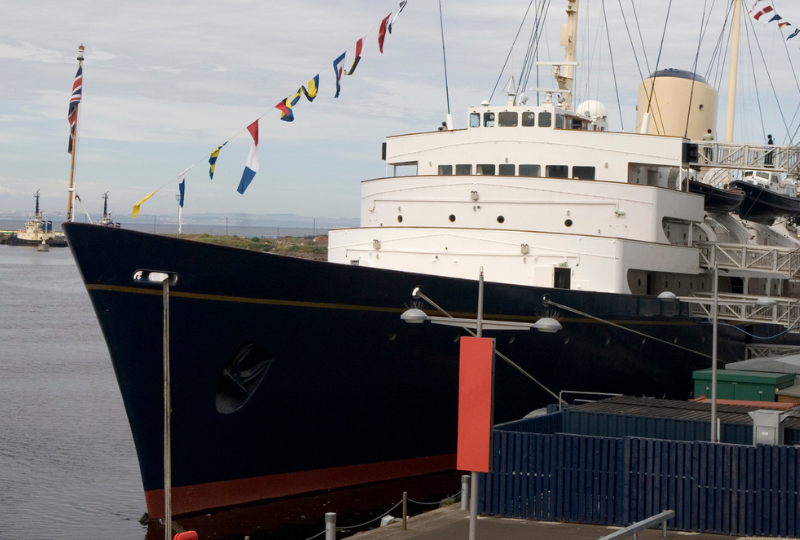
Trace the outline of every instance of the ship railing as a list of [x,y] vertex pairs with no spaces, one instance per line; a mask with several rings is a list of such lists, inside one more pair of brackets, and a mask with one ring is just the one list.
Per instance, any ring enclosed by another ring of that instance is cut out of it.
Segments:
[[776,356],[780,356],[788,354],[795,354],[800,353],[800,347],[793,345],[760,344],[759,344],[746,344],[745,359],[753,359]]
[[691,141],[691,144],[696,144],[698,148],[697,160],[687,162],[691,165],[703,167],[770,171],[780,173],[786,173],[791,176],[797,176],[800,171],[800,147],[790,146],[764,145],[747,145],[710,141]]
[[705,242],[699,242],[694,244],[699,250],[700,266],[706,268],[736,269],[736,270],[774,273],[786,278],[800,278],[800,250],[792,248],[769,246],[734,244],[724,244]]
[[[717,304],[717,319],[738,323],[750,324],[767,323],[779,325],[792,329],[800,323],[800,303],[799,299],[780,297],[770,297],[776,302],[774,306],[760,306],[755,303],[762,297],[754,295],[746,295],[727,293],[719,293]],[[680,296],[680,301],[689,304],[689,312],[691,316],[709,319],[713,319],[713,310],[714,303],[713,294],[696,294],[691,296]]]

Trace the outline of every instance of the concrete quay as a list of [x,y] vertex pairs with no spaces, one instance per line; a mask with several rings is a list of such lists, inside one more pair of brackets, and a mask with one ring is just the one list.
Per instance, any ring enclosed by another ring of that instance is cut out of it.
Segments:
[[[571,523],[531,521],[527,520],[489,517],[479,517],[477,525],[476,537],[481,540],[529,540],[533,538],[544,540],[596,540],[621,528],[619,527]],[[469,512],[460,509],[460,505],[453,505],[415,516],[407,521],[407,530],[403,532],[401,520],[395,523],[351,536],[352,540],[404,540],[408,539],[421,540],[466,540],[469,536]],[[667,530],[667,538],[684,538],[688,540],[731,540],[741,537],[702,533],[674,531]],[[639,540],[657,540],[662,538],[661,528],[656,528],[637,533]]]

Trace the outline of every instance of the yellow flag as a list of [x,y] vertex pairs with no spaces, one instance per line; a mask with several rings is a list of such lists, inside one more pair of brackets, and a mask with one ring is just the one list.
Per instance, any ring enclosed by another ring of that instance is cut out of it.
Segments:
[[141,200],[133,206],[132,217],[136,218],[139,212],[141,204],[142,204],[150,198],[157,193],[158,189]]

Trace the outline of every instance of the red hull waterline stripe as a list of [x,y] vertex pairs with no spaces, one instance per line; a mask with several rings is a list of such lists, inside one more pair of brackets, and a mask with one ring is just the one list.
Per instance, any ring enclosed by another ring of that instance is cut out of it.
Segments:
[[[244,479],[178,487],[172,488],[172,514],[177,515],[306,493],[369,483],[455,470],[456,464],[456,454],[385,462],[266,476]],[[164,518],[164,489],[145,492],[147,511],[151,519]]]

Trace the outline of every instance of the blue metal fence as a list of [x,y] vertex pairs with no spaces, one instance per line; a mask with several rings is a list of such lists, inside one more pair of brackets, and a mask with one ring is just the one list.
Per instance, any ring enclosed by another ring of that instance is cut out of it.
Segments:
[[676,517],[668,523],[671,529],[727,534],[795,537],[800,531],[800,479],[800,450],[794,447],[761,445],[754,446],[633,438],[615,438],[560,434],[523,433],[496,430],[494,440],[494,471],[481,477],[479,509],[483,514],[539,520],[568,521],[623,526],[668,509],[676,510]]

